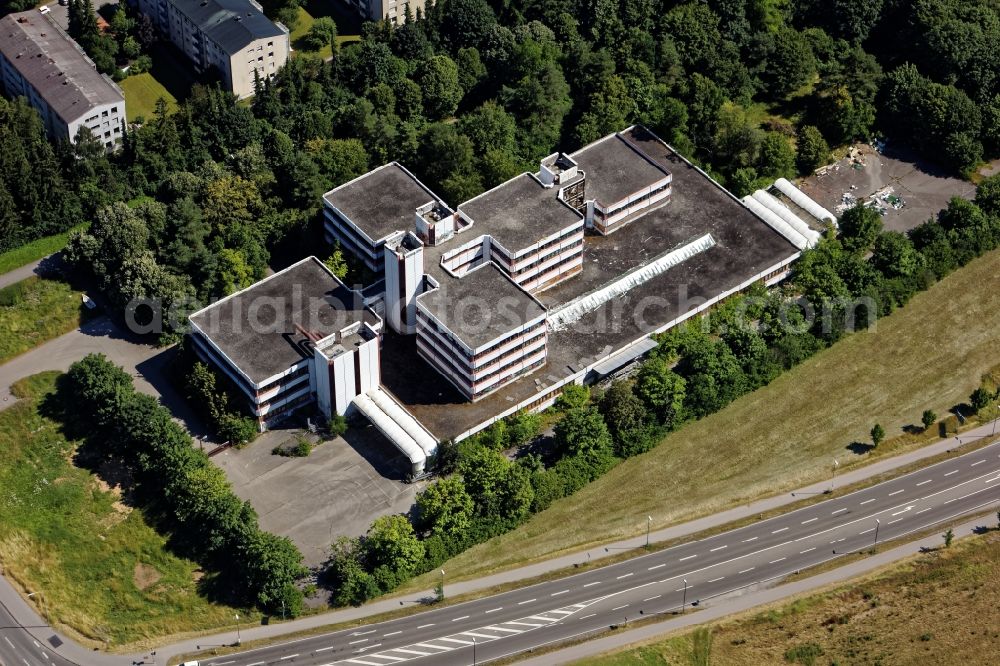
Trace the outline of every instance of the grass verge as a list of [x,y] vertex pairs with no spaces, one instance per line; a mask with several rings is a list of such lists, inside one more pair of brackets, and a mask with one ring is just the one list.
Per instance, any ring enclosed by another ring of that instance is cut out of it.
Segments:
[[130,505],[116,487],[109,486],[103,478],[112,478],[116,470],[109,470],[100,477],[74,464],[77,443],[65,440],[56,423],[39,413],[40,402],[53,390],[58,373],[47,373],[24,379],[13,386],[20,401],[0,413],[0,561],[5,575],[23,591],[35,593],[31,600],[50,623],[87,645],[125,649],[168,636],[177,636],[196,630],[230,626],[234,610],[209,603],[197,593],[200,571],[195,563],[178,557],[167,549],[166,540],[149,525],[142,511]]
[[[656,449],[627,461],[571,497],[560,500],[516,530],[470,549],[443,565],[454,580],[472,578],[645,532],[647,515],[653,516],[653,529],[716,512],[741,503],[806,485],[830,477],[834,457],[839,460],[841,471],[920,446],[921,437],[906,437],[904,428],[916,422],[925,408],[942,413],[964,400],[994,363],[1000,312],[983,298],[982,285],[992,283],[1000,267],[1000,251],[976,260],[916,297],[904,308],[878,322],[874,330],[854,334],[779,377],[772,384],[742,398],[720,412],[670,434]],[[880,422],[893,439],[873,451],[856,454],[874,422]],[[433,575],[425,575],[406,584],[404,592],[433,586]]]
[[[948,549],[941,548],[913,557],[875,573],[825,591],[710,625],[711,663],[717,666],[792,663],[912,664],[931,663],[940,665],[982,663],[983,655],[994,654],[1000,645],[1000,617],[995,613],[1000,600],[1000,532],[995,531],[957,541]],[[622,666],[691,663],[694,644],[699,639],[691,632],[625,651],[576,662],[581,665]]]
[[0,289],[0,364],[45,342],[76,328],[91,313],[82,305],[81,294],[65,282],[35,277],[31,277]]
[[335,40],[339,46],[360,40],[360,22],[357,18],[342,11],[328,2],[322,2],[318,0],[311,0],[298,8],[298,19],[294,30],[289,32],[289,40],[295,53],[307,53],[318,56],[324,60],[332,56],[332,47],[328,45],[317,51],[307,51],[302,48],[300,39],[306,35],[316,19],[321,16],[328,16],[334,19],[338,28],[338,34]]
[[61,233],[41,238],[14,249],[0,253],[0,274],[6,273],[41,259],[63,249],[68,241],[71,234],[76,231],[83,231],[89,226],[85,223],[73,227]]

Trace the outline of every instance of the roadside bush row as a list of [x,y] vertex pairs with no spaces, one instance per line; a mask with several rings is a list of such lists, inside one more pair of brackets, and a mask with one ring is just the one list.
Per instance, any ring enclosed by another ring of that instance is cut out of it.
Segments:
[[193,447],[192,439],[171,417],[170,412],[152,397],[135,392],[131,376],[102,355],[92,354],[73,364],[60,381],[58,399],[64,411],[63,420],[72,436],[85,438],[86,445],[95,456],[126,466],[133,479],[137,499],[162,519],[163,528],[171,533],[171,539],[216,575],[209,583],[227,600],[255,605],[265,612],[283,611],[294,616],[301,612],[303,595],[294,582],[306,573],[300,552],[290,540],[260,530],[254,509],[235,495],[223,472],[211,463],[203,452]]
[[[659,345],[631,378],[615,381],[603,390],[569,385],[554,406],[562,414],[555,426],[550,461],[531,453],[512,461],[502,452],[535,439],[541,422],[537,415],[517,414],[460,443],[442,442],[437,465],[443,477],[418,494],[412,515],[383,516],[374,521],[365,538],[341,538],[333,548],[326,572],[338,591],[333,600],[340,605],[358,604],[397,587],[412,576],[434,570],[453,555],[512,529],[560,498],[572,494],[626,458],[646,452],[685,422],[712,414],[744,394],[762,386],[851,331],[851,317],[863,327],[906,303],[910,297],[974,258],[1000,245],[1000,176],[981,183],[975,202],[954,198],[938,216],[906,234],[883,230],[879,213],[860,206],[846,212],[841,221],[839,239],[830,234],[798,261],[789,285],[769,291],[760,285],[718,307],[708,316],[658,336]],[[972,397],[986,405],[986,394]],[[810,309],[826,316],[808,317]]]

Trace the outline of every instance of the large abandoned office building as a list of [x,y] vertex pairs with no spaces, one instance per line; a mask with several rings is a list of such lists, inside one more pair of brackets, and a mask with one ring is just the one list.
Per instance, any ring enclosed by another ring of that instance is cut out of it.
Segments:
[[771,285],[786,276],[790,265],[834,217],[788,182],[740,201],[643,127],[632,127],[599,140],[571,154],[556,153],[542,160],[536,173],[524,173],[452,209],[400,164],[389,163],[326,193],[323,198],[326,236],[363,262],[375,279],[361,289],[349,289],[312,257],[190,316],[197,351],[228,375],[244,392],[263,431],[305,405],[326,415],[361,413],[410,459],[414,474],[420,473],[440,440],[465,438],[517,410],[549,407],[567,383],[591,382],[613,374],[656,346],[648,336],[668,329],[759,281]]

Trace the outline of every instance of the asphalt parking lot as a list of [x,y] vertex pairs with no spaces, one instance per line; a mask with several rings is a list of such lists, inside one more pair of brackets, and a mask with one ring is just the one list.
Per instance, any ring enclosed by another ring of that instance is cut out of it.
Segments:
[[364,534],[373,520],[380,515],[409,512],[422,483],[409,484],[404,480],[409,464],[398,451],[367,422],[363,421],[351,427],[345,437],[326,441],[316,446],[307,458],[281,457],[270,452],[276,445],[293,443],[303,432],[296,430],[275,430],[266,433],[242,450],[229,449],[211,458],[225,471],[238,496],[249,501],[259,514],[261,528],[289,538],[302,550],[306,566],[315,567],[327,560],[330,544],[340,535],[359,536]]
[[838,216],[845,208],[844,194],[855,198],[860,202],[870,201],[873,195],[885,211],[883,222],[887,230],[907,231],[932,218],[955,196],[973,199],[976,187],[970,182],[953,177],[941,168],[917,158],[911,153],[890,143],[881,154],[868,144],[857,144],[854,158],[848,156],[826,169],[803,180],[800,187],[820,204]]

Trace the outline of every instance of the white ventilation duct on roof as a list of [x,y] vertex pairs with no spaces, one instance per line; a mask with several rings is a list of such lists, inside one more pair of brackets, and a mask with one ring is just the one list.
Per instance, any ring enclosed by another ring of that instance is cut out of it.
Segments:
[[837,222],[836,217],[829,211],[820,205],[785,178],[779,178],[775,181],[774,186],[797,205],[821,222],[829,221],[837,228]]
[[550,331],[561,330],[596,308],[661,274],[670,268],[693,256],[713,247],[716,243],[711,234],[705,234],[695,240],[661,256],[648,264],[637,268],[602,288],[581,297],[549,312],[547,319]]
[[369,391],[368,396],[376,405],[399,425],[417,444],[426,456],[432,456],[436,451],[438,443],[418,422],[387,394],[379,388]]
[[809,227],[807,223],[800,218],[779,200],[764,190],[758,190],[751,196],[767,208],[776,214],[808,240],[809,247],[813,247],[822,237],[820,233]]
[[410,460],[412,473],[415,477],[424,471],[426,456],[421,448],[412,437],[408,434],[372,400],[366,395],[358,395],[353,402],[360,412],[369,419],[378,430]]
[[805,249],[809,244],[808,240],[780,217],[755,199],[749,195],[742,198],[742,201],[749,209],[777,232],[785,238],[797,248],[801,250]]

